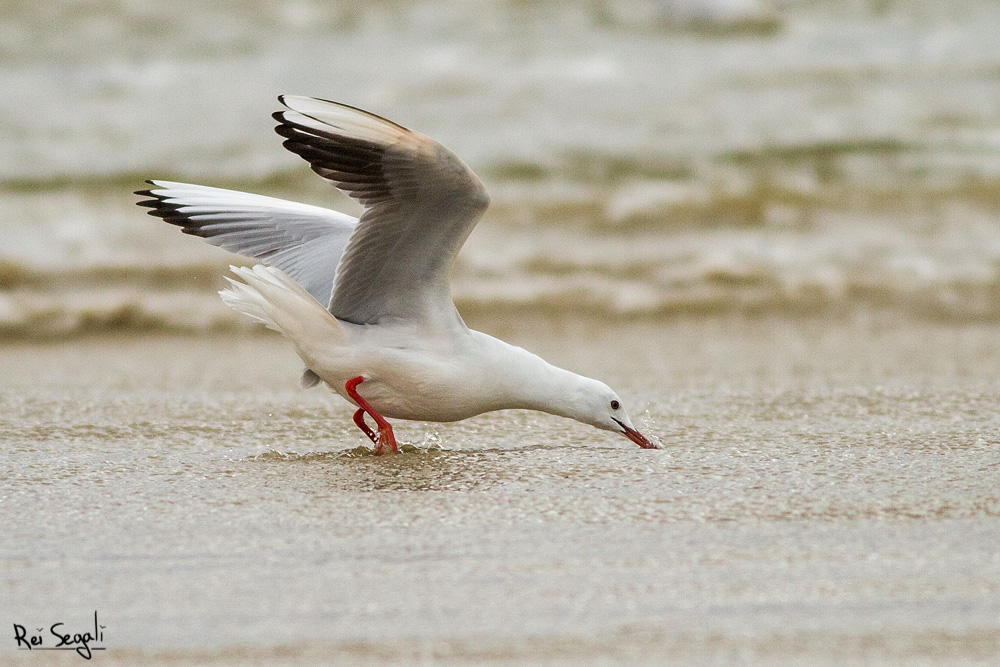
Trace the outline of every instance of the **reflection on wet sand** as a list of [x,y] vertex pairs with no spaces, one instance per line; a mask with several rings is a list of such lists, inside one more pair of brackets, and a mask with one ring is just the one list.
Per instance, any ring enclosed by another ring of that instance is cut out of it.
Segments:
[[375,457],[371,448],[362,446],[342,451],[305,453],[301,454],[270,451],[250,457],[248,461],[271,464],[294,466],[297,473],[293,479],[327,484],[336,489],[347,491],[486,491],[505,484],[523,481],[525,468],[534,453],[549,451],[551,455],[556,447],[536,445],[521,449],[488,448],[465,450],[448,450],[435,447],[423,448],[410,444],[401,444],[401,454]]

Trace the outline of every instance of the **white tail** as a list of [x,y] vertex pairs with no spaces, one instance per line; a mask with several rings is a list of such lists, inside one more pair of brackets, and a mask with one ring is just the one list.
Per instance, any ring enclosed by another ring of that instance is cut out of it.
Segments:
[[301,286],[281,270],[272,266],[256,265],[251,268],[230,266],[231,270],[246,282],[238,282],[227,277],[230,287],[218,293],[226,305],[273,330],[278,331],[296,343],[301,355],[311,342],[340,338],[341,330],[335,318]]

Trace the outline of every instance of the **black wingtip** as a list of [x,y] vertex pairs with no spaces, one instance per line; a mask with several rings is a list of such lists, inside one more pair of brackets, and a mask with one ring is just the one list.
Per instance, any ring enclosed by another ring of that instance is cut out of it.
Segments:
[[[155,197],[156,195],[152,194],[151,189],[136,190],[134,193],[135,194],[143,196],[148,196]],[[156,181],[148,179],[143,182],[152,186],[157,187]]]
[[[187,224],[188,220],[187,217],[177,213],[178,206],[168,203],[165,197],[156,194],[150,189],[138,190],[133,194],[146,198],[136,202],[137,206],[148,208],[147,214],[163,219],[167,222],[178,226]],[[147,179],[146,183],[150,185],[156,186],[155,182]]]
[[302,135],[297,131],[292,127],[283,123],[275,126],[274,131],[287,140],[291,140]]
[[[146,198],[135,203],[139,206],[151,209],[145,212],[151,216],[159,218],[168,223],[182,228],[184,233],[202,237],[208,237],[201,230],[200,225],[193,223],[189,216],[179,211],[185,205],[168,201],[171,195],[154,193],[151,189],[135,191],[135,194]],[[159,187],[155,181],[147,180],[148,184]]]
[[[135,195],[146,198],[135,203],[139,206],[154,209],[161,208],[164,204],[163,198],[160,197],[152,192],[152,189],[142,189],[142,190],[133,191]],[[145,180],[144,182],[149,185],[155,186],[156,184],[151,180]],[[156,210],[147,212],[152,215],[156,215]]]

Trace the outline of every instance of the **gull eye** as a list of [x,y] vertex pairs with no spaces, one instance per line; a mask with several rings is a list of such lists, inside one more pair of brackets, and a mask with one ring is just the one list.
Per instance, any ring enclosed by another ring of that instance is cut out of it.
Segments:
[[612,410],[617,410],[620,408],[620,404],[618,400],[612,400],[610,404]]

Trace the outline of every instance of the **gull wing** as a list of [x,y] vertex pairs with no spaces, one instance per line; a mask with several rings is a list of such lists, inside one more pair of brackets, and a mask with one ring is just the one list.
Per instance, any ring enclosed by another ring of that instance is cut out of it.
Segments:
[[243,256],[258,259],[282,270],[300,284],[321,304],[330,305],[336,268],[357,222],[353,217],[324,208],[253,194],[217,188],[158,180],[147,182],[154,187],[135,193],[150,198],[137,203],[152,209],[149,213],[182,228],[183,232],[204,238],[207,242]]
[[284,146],[308,161],[315,172],[366,207],[346,247],[336,273],[329,311],[338,319],[358,324],[370,324],[400,321],[427,323],[453,321],[458,317],[451,299],[448,275],[455,256],[488,205],[488,197],[480,180],[460,159],[437,142],[373,114],[341,104],[305,97],[282,96],[278,98],[288,110],[275,112],[276,132],[285,138]]

